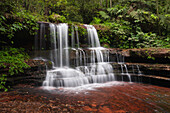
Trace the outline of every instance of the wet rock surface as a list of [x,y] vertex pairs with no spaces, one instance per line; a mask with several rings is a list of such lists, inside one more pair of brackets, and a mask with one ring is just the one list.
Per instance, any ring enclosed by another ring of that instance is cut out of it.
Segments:
[[150,85],[139,84],[135,83],[128,83],[124,82],[119,84],[110,86],[99,87],[92,90],[87,90],[89,89],[83,90],[71,89],[59,88],[51,90],[51,92],[47,90],[43,90],[42,88],[38,87],[33,87],[33,85],[29,85],[19,84],[13,88],[13,90],[6,92],[0,92],[0,109],[1,113],[15,112],[19,113],[26,112],[34,112],[38,113],[47,112],[96,112],[110,113],[112,112],[123,113],[131,112],[140,113],[146,113],[161,112],[166,113],[170,112],[170,89],[168,88]]
[[[147,83],[162,86],[166,87],[170,87],[170,65],[166,64],[158,64],[140,63],[125,63],[132,78],[133,83],[134,82]],[[51,65],[49,61],[35,60],[31,60],[31,59],[26,63],[32,68],[26,69],[24,74],[22,74],[11,76],[8,77],[8,81],[7,83],[12,86],[20,83],[29,84],[35,83],[33,84],[36,86],[41,86],[46,76],[46,70],[51,68]],[[114,63],[113,64],[114,74],[117,75],[116,77],[118,81],[120,81],[122,80],[122,76],[120,76],[121,70],[120,64]],[[137,72],[136,67],[138,65],[142,75],[139,75]],[[123,76],[124,81],[128,81],[130,80],[126,77],[128,76]],[[135,68],[135,74],[132,69],[132,68]],[[118,72],[118,76],[117,74]]]
[[[126,63],[128,66],[137,65],[139,66],[141,72],[146,75],[154,75],[164,77],[170,78],[170,65],[168,64],[157,64],[143,63]],[[129,68],[131,68],[130,66]]]
[[[145,83],[155,85],[166,87],[170,87],[170,65],[166,64],[158,64],[142,63],[124,63],[127,65],[128,71],[131,76],[132,82],[143,83]],[[118,78],[120,78],[119,81],[121,80],[121,76]]]
[[126,62],[142,63],[155,63],[170,64],[170,49],[154,48],[138,49],[122,49],[114,48],[112,49],[111,47],[110,52],[110,53],[114,55],[116,52],[123,55],[125,58]]
[[[26,84],[30,84],[34,83],[35,86],[41,86],[44,79],[45,79],[46,75],[46,70],[48,66],[50,69],[51,65],[50,62],[46,61],[38,60],[33,60],[31,59],[25,62],[31,67],[29,68],[24,70],[24,73],[20,73],[16,75],[10,76],[8,76],[7,80],[7,84],[12,86],[18,84],[22,83]],[[6,71],[8,71],[7,69]]]

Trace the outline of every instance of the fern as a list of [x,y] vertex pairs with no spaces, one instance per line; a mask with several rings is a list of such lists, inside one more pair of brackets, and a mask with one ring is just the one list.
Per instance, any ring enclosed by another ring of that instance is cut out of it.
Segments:
[[100,16],[104,19],[109,19],[110,17],[108,14],[103,11],[99,11]]

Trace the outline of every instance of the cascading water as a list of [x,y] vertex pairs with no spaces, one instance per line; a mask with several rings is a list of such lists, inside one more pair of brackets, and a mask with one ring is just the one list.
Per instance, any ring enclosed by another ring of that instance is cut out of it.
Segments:
[[[114,70],[112,66],[109,62],[109,50],[100,46],[99,38],[98,37],[97,32],[94,26],[90,25],[83,25],[86,27],[87,31],[89,48],[84,49],[80,48],[80,45],[78,33],[78,27],[72,25],[71,42],[69,42],[68,33],[68,25],[64,23],[58,24],[54,24],[50,23],[49,25],[50,39],[50,51],[48,59],[53,62],[53,67],[52,69],[47,71],[46,78],[44,82],[43,81],[43,86],[65,87],[73,87],[91,83],[103,83],[108,81],[112,81],[116,80],[116,78],[114,74]],[[131,81],[130,74],[128,74],[127,66],[123,63],[125,59],[120,59],[121,56],[117,56],[118,58],[118,63],[121,62],[121,66],[123,66],[124,67],[126,71],[126,75],[129,77],[129,81]],[[46,34],[42,34],[44,29],[44,25],[40,25],[40,37],[40,47],[42,47],[43,46],[42,41],[42,36]],[[70,55],[74,53],[74,58]]]
[[56,57],[57,59],[57,53],[58,55],[57,51],[56,38],[56,28],[55,24],[50,24],[52,23],[49,24],[50,28],[50,35],[51,41],[54,43],[51,43],[51,48],[50,55],[50,59],[55,65],[56,67],[57,62],[58,64]]
[[97,32],[94,26],[90,25],[85,25],[87,28],[88,36],[89,46],[92,47],[101,47],[100,44]]
[[[69,58],[69,54],[68,37],[68,25],[66,24],[59,24],[55,27],[50,27],[50,32],[55,30],[56,28],[57,32],[57,42],[59,43],[54,43],[55,46],[58,45],[57,52],[57,56],[58,57],[54,58],[58,60],[58,65],[54,63],[55,66],[54,69],[47,71],[46,79],[43,83],[43,86],[54,86],[59,87],[57,86],[73,87],[78,86],[83,84],[87,84],[89,83],[87,78],[86,78],[84,73],[78,70],[70,68],[69,65],[70,61]],[[55,25],[51,25],[49,26],[53,26]],[[55,36],[55,35],[56,34],[52,35]],[[55,33],[54,31],[53,33]]]
[[[127,66],[124,61],[124,56],[120,54],[116,53],[116,56],[118,64],[120,64],[121,68],[121,74],[123,75],[127,75],[130,82],[132,82],[131,77],[131,75],[129,74]],[[122,80],[123,82],[123,78],[122,76]],[[133,72],[133,69],[132,70]],[[125,70],[125,71],[124,72],[124,70]]]

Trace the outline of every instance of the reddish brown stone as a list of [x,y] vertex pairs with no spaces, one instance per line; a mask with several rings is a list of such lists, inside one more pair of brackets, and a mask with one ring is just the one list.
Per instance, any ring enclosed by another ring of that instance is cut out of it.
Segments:
[[1,113],[12,112],[68,112],[84,112],[119,113],[128,113],[126,112],[135,113],[141,113],[164,112],[170,112],[170,106],[169,108],[170,98],[170,88],[161,87],[157,86],[143,84],[131,83],[126,83],[122,85],[117,85],[108,87],[104,87],[96,88],[98,90],[87,90],[88,94],[84,94],[84,92],[79,92],[78,94],[74,92],[70,93],[66,91],[62,93],[62,90],[57,90],[51,93],[40,88],[34,88],[27,85],[19,85],[15,87],[13,91],[5,92],[0,92],[0,109]]

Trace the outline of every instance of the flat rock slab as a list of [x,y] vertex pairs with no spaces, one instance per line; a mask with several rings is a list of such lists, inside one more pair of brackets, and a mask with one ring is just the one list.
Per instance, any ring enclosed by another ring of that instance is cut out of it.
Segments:
[[143,63],[158,63],[169,64],[170,62],[170,50],[168,47],[167,49],[161,48],[151,48],[135,49],[124,49],[114,48],[110,48],[110,54],[114,54],[117,53],[121,54],[125,57],[125,61],[128,62]]
[[18,113],[27,112],[34,112],[38,113],[47,112],[95,112],[113,113],[125,113],[130,112],[139,113],[166,112],[166,113],[170,112],[170,88],[166,88],[157,86],[142,84],[122,82],[116,82],[115,81],[116,85],[113,84],[115,83],[110,81],[111,85],[106,85],[96,84],[96,87],[90,87],[90,86],[75,88],[51,88],[50,91],[42,89],[42,87],[34,87],[31,85],[25,85],[21,84],[14,87],[12,91],[6,92],[0,92],[0,109],[1,113],[14,112],[20,112]]
[[146,75],[150,75],[162,77],[167,77],[165,78],[170,79],[170,65],[168,64],[156,64],[142,63],[126,63],[127,66],[128,64],[128,70],[133,68],[131,67],[133,66],[137,66],[138,65],[140,70],[142,74],[148,76]]

